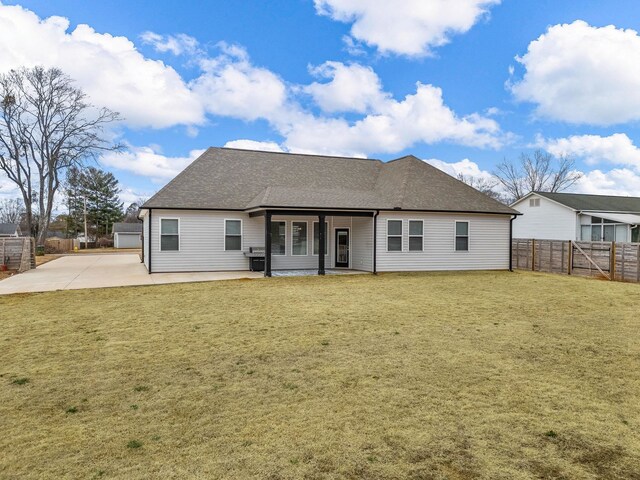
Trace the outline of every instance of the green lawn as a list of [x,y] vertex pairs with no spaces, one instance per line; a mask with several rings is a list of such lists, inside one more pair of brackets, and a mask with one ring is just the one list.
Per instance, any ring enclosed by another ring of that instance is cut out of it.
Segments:
[[0,296],[0,478],[134,479],[138,478],[323,479],[640,479],[640,286],[533,273],[468,273],[399,274],[267,279]]

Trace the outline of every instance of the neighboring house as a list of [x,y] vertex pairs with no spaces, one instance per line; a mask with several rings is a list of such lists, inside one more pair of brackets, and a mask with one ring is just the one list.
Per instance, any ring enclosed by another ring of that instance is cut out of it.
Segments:
[[142,248],[142,223],[137,222],[135,223],[114,223],[112,233],[113,233],[114,245],[115,248]]
[[149,272],[172,272],[249,270],[250,256],[263,251],[265,276],[270,276],[272,270],[315,269],[322,275],[327,268],[344,268],[371,272],[396,271],[510,269],[510,220],[519,213],[413,156],[406,156],[386,163],[378,160],[215,148],[210,148],[142,206],[140,216],[143,221],[143,260]]
[[511,206],[523,214],[513,222],[513,235],[517,238],[553,239],[561,240],[635,242],[639,242],[640,208],[640,197],[630,197],[561,193],[532,192],[516,202]]
[[19,225],[14,223],[0,223],[0,237],[19,237],[21,233],[20,232]]

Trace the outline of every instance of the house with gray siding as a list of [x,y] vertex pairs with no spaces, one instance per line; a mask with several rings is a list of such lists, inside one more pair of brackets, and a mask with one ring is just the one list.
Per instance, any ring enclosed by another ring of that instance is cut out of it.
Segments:
[[532,192],[517,201],[511,206],[523,214],[514,221],[514,237],[538,239],[608,242],[640,242],[640,197],[629,197],[585,194],[539,192]]
[[328,269],[348,269],[373,272],[448,270],[510,270],[511,221],[519,213],[417,158],[409,156],[386,162],[368,159],[267,152],[224,148],[210,148],[141,207],[140,216],[143,222],[143,261],[150,273],[169,272],[263,270],[266,277],[279,270],[312,269],[323,275]]

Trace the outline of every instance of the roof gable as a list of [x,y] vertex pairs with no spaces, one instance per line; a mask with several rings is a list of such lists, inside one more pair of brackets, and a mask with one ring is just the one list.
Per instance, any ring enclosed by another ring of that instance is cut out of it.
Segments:
[[14,235],[17,233],[18,229],[18,224],[12,223],[0,223],[0,235]]
[[515,211],[415,157],[408,156],[385,163],[379,160],[268,152],[220,148],[210,148],[143,205],[142,208],[216,209],[243,210],[267,207],[294,208],[394,209],[516,214]]

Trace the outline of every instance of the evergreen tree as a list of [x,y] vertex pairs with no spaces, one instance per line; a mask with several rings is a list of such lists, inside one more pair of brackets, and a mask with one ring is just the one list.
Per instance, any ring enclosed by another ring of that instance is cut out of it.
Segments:
[[103,171],[94,167],[89,167],[82,172],[82,177],[81,182],[83,194],[86,198],[87,202],[87,215],[89,224],[93,227],[93,231],[97,237],[104,235],[110,234],[114,223],[121,221],[124,215],[123,208],[123,202],[121,202],[118,195],[120,192],[118,181],[112,173]]
[[72,168],[67,173],[67,183],[66,188],[68,207],[68,232],[73,236],[84,232],[84,204],[85,198],[87,205],[87,219],[89,235],[97,238],[111,233],[113,223],[121,221],[124,216],[123,205],[118,196],[120,189],[117,180],[113,174],[93,167],[89,167],[83,170]]

